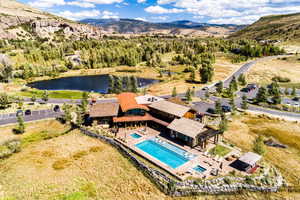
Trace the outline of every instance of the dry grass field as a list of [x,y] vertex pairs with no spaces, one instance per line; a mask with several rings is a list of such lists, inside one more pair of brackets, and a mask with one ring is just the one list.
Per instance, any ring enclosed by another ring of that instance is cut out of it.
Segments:
[[291,83],[299,83],[300,81],[300,56],[293,56],[295,57],[291,57],[284,59],[276,59],[259,62],[254,66],[251,68],[247,76],[247,77],[248,82],[253,82],[265,85],[266,84],[270,83],[272,78],[275,76],[287,77],[287,78],[291,79]]
[[[147,199],[168,200],[174,199],[179,200],[233,200],[237,199],[245,200],[276,199],[298,199],[300,196],[296,194],[279,193],[273,194],[249,193],[245,193],[234,195],[220,195],[216,196],[208,195],[203,195],[192,197],[172,198],[165,195],[157,189],[155,185],[148,179],[115,149],[111,146],[89,137],[81,134],[76,129],[66,134],[50,139],[38,140],[32,141],[23,146],[22,151],[5,160],[0,161],[0,199],[4,200],[22,199],[29,200],[33,199],[74,200],[102,199],[113,200],[121,199],[128,200],[136,199],[147,200]],[[250,149],[252,139],[257,134],[253,128],[259,123],[263,127],[273,128],[286,127],[290,127],[283,130],[290,136],[297,137],[298,132],[296,124],[284,122],[279,123],[275,121],[243,116],[230,125],[230,129],[225,135],[225,137],[242,148]],[[265,159],[274,164],[281,169],[289,170],[291,166],[299,166],[299,150],[296,149],[297,145],[285,150],[269,149]],[[42,133],[47,130],[49,133],[65,133],[69,128],[53,120],[42,122],[27,124],[27,131],[23,137],[23,139],[32,135]],[[11,135],[10,127],[0,128],[1,134]],[[300,172],[294,167],[292,174],[299,177]],[[285,158],[286,165],[281,158]],[[274,153],[278,154],[272,159]],[[289,154],[288,158],[286,155],[287,151]]]
[[286,149],[270,147],[265,147],[267,148],[267,152],[264,158],[268,162],[276,166],[282,173],[288,182],[292,185],[300,185],[300,168],[298,167],[300,164],[300,125],[296,123],[276,120],[265,117],[259,117],[247,115],[243,115],[241,116],[236,116],[231,124],[230,123],[229,130],[224,134],[225,139],[231,142],[241,148],[245,150],[251,150],[254,139],[259,135],[263,135],[266,139],[271,137],[279,142],[288,146]]

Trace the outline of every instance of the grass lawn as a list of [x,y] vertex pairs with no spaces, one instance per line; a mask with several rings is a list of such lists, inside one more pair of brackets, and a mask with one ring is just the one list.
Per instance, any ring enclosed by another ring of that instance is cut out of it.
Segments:
[[232,150],[222,145],[217,145],[209,151],[210,154],[217,155],[222,157],[228,154],[228,153]]
[[[83,92],[81,91],[71,91],[68,90],[64,91],[48,91],[49,97],[50,98],[67,99],[81,99],[82,97]],[[44,91],[40,90],[30,90],[26,91],[22,91],[18,93],[17,94],[21,96],[30,97],[32,97],[34,94],[37,98],[41,98]]]

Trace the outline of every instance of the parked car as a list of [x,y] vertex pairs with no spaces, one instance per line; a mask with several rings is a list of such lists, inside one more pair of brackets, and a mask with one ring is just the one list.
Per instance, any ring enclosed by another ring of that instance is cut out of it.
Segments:
[[29,110],[25,110],[24,114],[27,116],[27,115],[31,115],[32,114],[31,110],[27,109]]
[[17,118],[19,116],[23,116],[23,111],[22,110],[18,110],[16,113]]
[[55,105],[53,109],[54,112],[60,112],[60,106],[59,105]]
[[230,106],[227,106],[223,105],[222,107],[222,111],[226,113],[233,111],[232,110]]
[[55,105],[53,109],[54,112],[60,112],[60,106],[59,105]]
[[295,101],[299,101],[300,99],[299,97],[295,97],[291,100]]
[[244,92],[248,92],[247,93],[252,91],[253,90],[257,89],[258,86],[255,84],[248,84],[248,85],[240,91]]
[[209,108],[208,107],[207,112],[213,114],[217,114],[215,109],[211,108]]

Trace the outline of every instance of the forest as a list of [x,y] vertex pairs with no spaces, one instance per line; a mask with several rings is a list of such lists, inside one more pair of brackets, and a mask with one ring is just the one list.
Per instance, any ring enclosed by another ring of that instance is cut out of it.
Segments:
[[[84,40],[61,42],[38,40],[24,41],[26,40],[4,40],[0,41],[0,52],[9,56],[14,63],[0,62],[0,81],[6,81],[11,78],[19,78],[27,80],[33,77],[45,76],[56,77],[61,73],[71,70],[108,68],[118,66],[136,66],[143,62],[145,66],[161,69],[174,65],[186,65],[193,75],[197,69],[200,74],[202,82],[209,82],[212,78],[214,69],[213,65],[215,61],[215,53],[222,52],[231,56],[232,62],[239,62],[248,60],[248,58],[276,55],[283,53],[283,50],[275,46],[269,44],[265,45],[260,45],[256,41],[246,40],[233,40],[210,38],[159,38],[147,36],[132,39],[116,38],[105,38],[101,40]],[[172,61],[167,63],[163,62],[161,56],[167,53],[173,53]]]

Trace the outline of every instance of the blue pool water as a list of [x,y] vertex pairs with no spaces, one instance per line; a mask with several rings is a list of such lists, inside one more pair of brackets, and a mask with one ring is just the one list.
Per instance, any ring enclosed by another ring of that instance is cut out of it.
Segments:
[[195,171],[202,173],[207,170],[199,165],[198,165],[192,169],[196,170]]
[[137,139],[141,138],[142,136],[136,133],[134,133],[130,135],[132,138]]
[[140,143],[135,145],[138,148],[153,157],[162,162],[170,167],[175,169],[176,168],[182,165],[192,159],[185,156],[187,153],[186,151],[166,142],[163,143],[165,144],[159,143],[153,139],[149,139],[151,140],[146,140]]

